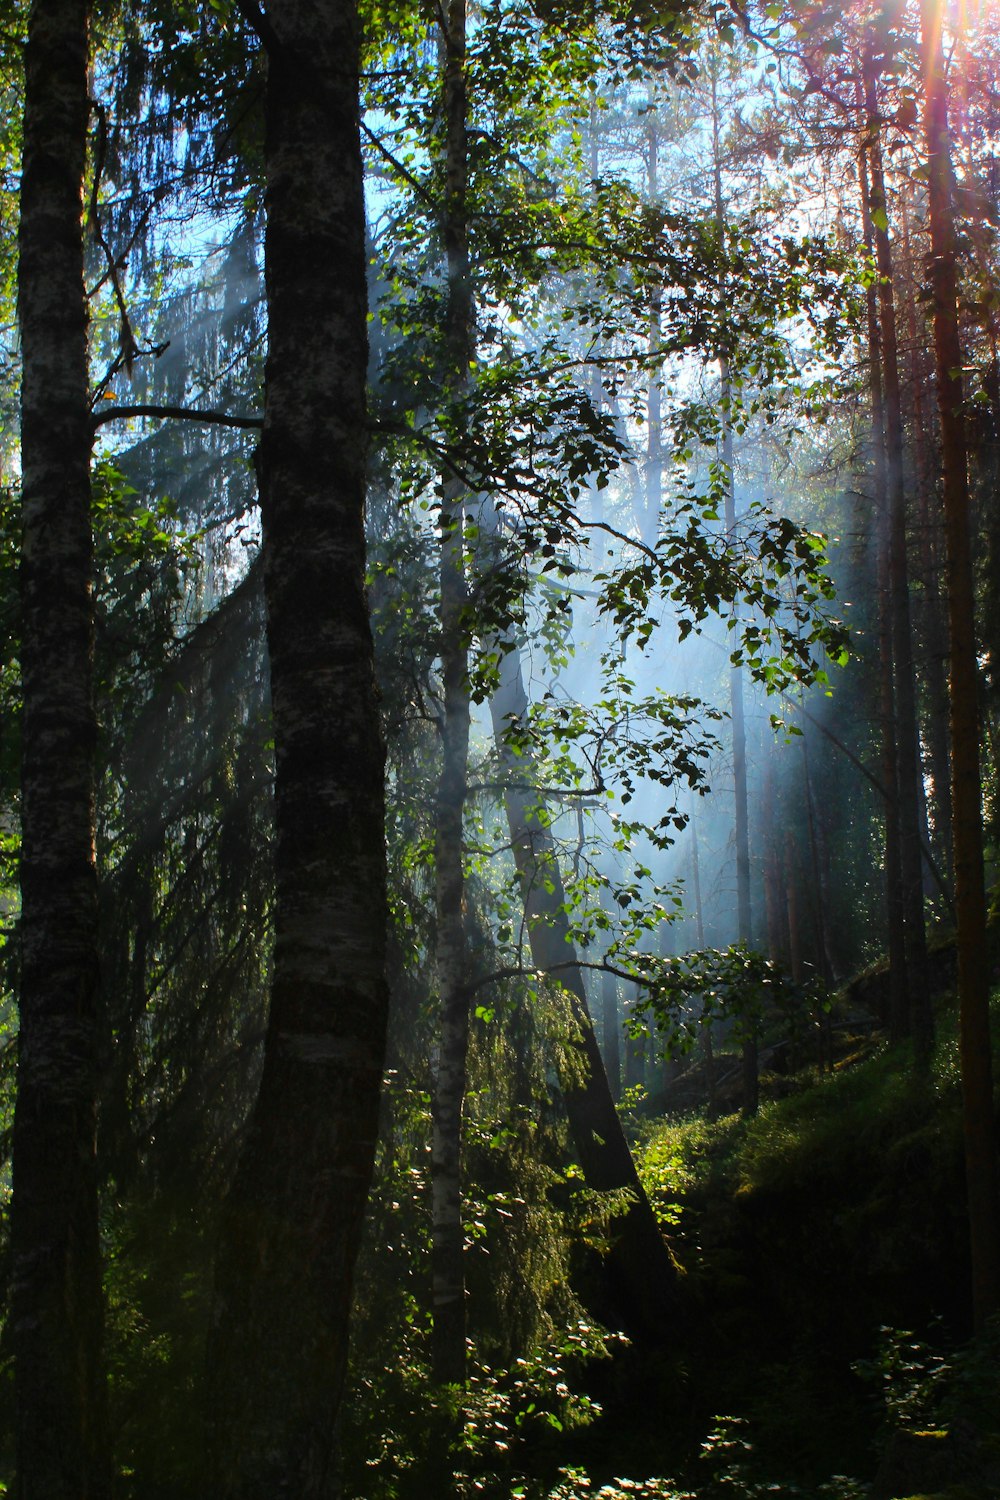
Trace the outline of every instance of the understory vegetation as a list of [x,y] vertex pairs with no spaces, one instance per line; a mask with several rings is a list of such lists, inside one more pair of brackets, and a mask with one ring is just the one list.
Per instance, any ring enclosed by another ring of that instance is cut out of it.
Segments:
[[[427,1101],[393,1091],[396,1131],[413,1130],[413,1151],[383,1162],[359,1268],[351,1383],[342,1421],[343,1493],[358,1500],[419,1500],[453,1484],[456,1495],[533,1500],[720,1500],[771,1495],[856,1500],[871,1495],[990,1500],[1000,1475],[1000,1329],[993,1323],[969,1344],[959,1071],[953,1013],[947,998],[939,1007],[939,1035],[927,1070],[846,1009],[831,1067],[808,1061],[796,1072],[764,1075],[764,1100],[756,1117],[652,1114],[640,1090],[627,1104],[625,1119],[644,1183],[682,1272],[686,1314],[668,1348],[645,1345],[593,1320],[579,1300],[594,1291],[585,1251],[615,1230],[561,1168],[556,1123],[548,1169],[511,1126],[471,1130],[476,1193],[467,1210],[470,1295],[491,1306],[491,1322],[476,1328],[467,1390],[442,1392],[431,1383],[424,1265],[429,1228],[421,1166]],[[212,1226],[188,1199],[159,1193],[154,1202],[108,1213],[108,1331],[113,1411],[122,1493],[146,1500],[193,1493],[202,1474],[200,1383],[211,1288]]]
[[1000,959],[1000,4],[935,0],[0,0],[0,1490],[23,1500],[863,1500],[995,1500],[1000,1493],[1000,1181],[995,1084]]

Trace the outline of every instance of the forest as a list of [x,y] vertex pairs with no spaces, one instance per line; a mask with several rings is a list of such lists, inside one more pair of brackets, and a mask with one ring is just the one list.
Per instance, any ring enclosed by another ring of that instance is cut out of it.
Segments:
[[995,1500],[1000,1493],[1000,1201],[992,1054],[1000,1013],[1000,7],[988,0],[0,0],[0,1492],[25,1500],[890,1500]]

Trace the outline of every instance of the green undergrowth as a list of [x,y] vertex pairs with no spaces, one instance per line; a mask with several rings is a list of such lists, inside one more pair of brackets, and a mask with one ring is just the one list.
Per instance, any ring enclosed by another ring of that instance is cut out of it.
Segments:
[[611,1377],[598,1389],[605,1415],[588,1431],[574,1434],[574,1453],[555,1483],[522,1492],[546,1500],[763,1500],[889,1500],[998,1500],[1000,1482],[1000,1327],[970,1340],[959,1064],[953,1016],[943,1010],[932,1060],[921,1070],[910,1049],[860,1037],[828,1074],[814,1069],[775,1081],[782,1091],[754,1119],[689,1117],[635,1122],[640,1173],[681,1266],[688,1316],[681,1357],[668,1373],[635,1350],[617,1361],[618,1390]]
[[930,1066],[917,1068],[911,1050],[864,1042],[829,1074],[801,1073],[755,1117],[663,1119],[646,1124],[639,1149],[641,1175],[682,1268],[690,1311],[686,1398],[694,1426],[707,1431],[711,1411],[732,1411],[744,1446],[728,1490],[717,1481],[705,1489],[690,1463],[679,1471],[697,1495],[861,1494],[860,1480],[832,1478],[847,1473],[873,1480],[881,1462],[892,1464],[891,1434],[919,1423],[975,1436],[972,1475],[927,1493],[995,1498],[1000,1492],[978,1476],[1000,1449],[1000,1387],[997,1340],[964,1351],[970,1325],[959,1065],[953,1016],[944,1012]]

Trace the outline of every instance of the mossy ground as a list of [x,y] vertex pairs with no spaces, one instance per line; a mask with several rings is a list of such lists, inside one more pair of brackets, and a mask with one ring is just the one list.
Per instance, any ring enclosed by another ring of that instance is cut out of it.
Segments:
[[[907,1048],[890,1049],[878,1036],[856,1042],[829,1074],[807,1070],[780,1083],[783,1097],[766,1100],[756,1118],[667,1118],[635,1123],[643,1177],[683,1268],[692,1330],[675,1360],[656,1359],[637,1351],[595,1378],[606,1416],[587,1434],[575,1434],[575,1452],[597,1488],[614,1474],[669,1473],[701,1495],[804,1495],[866,1493],[878,1474],[890,1432],[903,1425],[958,1425],[975,1449],[973,1478],[957,1474],[950,1488],[925,1491],[939,1500],[997,1500],[991,1451],[1000,1452],[1000,1336],[966,1350],[971,1331],[958,1056],[953,1017],[944,1006],[931,1066],[919,1070]],[[833,1475],[853,1475],[859,1488],[829,1489]],[[735,1418],[718,1437],[717,1413]],[[725,1441],[736,1433],[738,1451],[732,1460]]]

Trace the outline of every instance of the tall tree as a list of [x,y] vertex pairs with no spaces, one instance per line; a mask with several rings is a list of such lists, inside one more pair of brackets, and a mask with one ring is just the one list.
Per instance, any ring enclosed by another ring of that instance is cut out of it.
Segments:
[[360,25],[354,0],[275,0],[252,18],[267,53],[265,150],[266,200],[265,274],[269,317],[264,424],[258,457],[275,753],[275,949],[263,1072],[238,1170],[225,1207],[210,1365],[216,1494],[228,1497],[287,1496],[312,1500],[332,1495],[334,1426],[345,1373],[353,1269],[373,1164],[386,1023],[385,944],[384,757],[378,714],[364,576],[367,333],[365,222],[358,111]]
[[12,1302],[17,1401],[17,1493],[26,1500],[92,1500],[108,1493],[110,1481],[101,1354],[102,1312],[95,1162],[98,1031],[97,885],[94,846],[94,751],[92,556],[90,473],[91,450],[82,213],[88,118],[89,0],[35,0],[30,16],[27,46],[18,293],[23,365],[21,447],[23,534],[21,561],[23,718],[20,1038],[13,1155]]
[[893,679],[895,774],[890,787],[897,799],[908,1012],[908,1029],[912,1029],[919,1053],[928,1057],[932,1039],[932,1019],[927,982],[919,802],[921,778],[911,631],[903,425],[892,250],[889,234],[874,37],[866,39],[863,69],[870,200],[869,209],[878,269],[878,318],[883,396],[885,487],[888,515],[888,573]]
[[[464,485],[458,477],[447,473],[442,482],[440,576],[441,715],[442,765],[438,788],[435,846],[437,968],[440,1018],[438,1066],[433,1097],[432,1198],[433,1357],[435,1378],[443,1383],[462,1383],[465,1377],[466,1339],[464,1248],[461,1183],[462,1114],[466,1089],[470,999],[465,912],[464,835],[470,720]],[[442,20],[443,79],[446,175],[443,232],[446,263],[445,356],[448,391],[458,402],[466,394],[475,353],[475,306],[470,274],[467,213],[468,161],[467,147],[466,0],[452,0]]]
[[501,658],[499,684],[489,703],[495,740],[505,779],[504,801],[514,858],[522,895],[531,954],[535,967],[556,977],[567,998],[573,1033],[560,1079],[573,1144],[588,1187],[599,1192],[625,1191],[627,1198],[621,1217],[613,1224],[609,1262],[622,1315],[629,1327],[659,1341],[675,1330],[679,1304],[676,1266],[662,1237],[638,1174],[615,1105],[587,1001],[585,986],[571,937],[566,900],[545,797],[534,783],[531,757],[512,750],[512,732],[527,723],[529,708],[518,647],[508,638]]
[[949,110],[949,84],[941,36],[942,10],[930,0],[922,4],[922,51],[926,89],[924,105],[935,359],[947,551],[947,588],[951,657],[949,686],[952,759],[952,801],[958,960],[959,1038],[963,1088],[965,1156],[971,1248],[974,1317],[979,1328],[1000,1304],[1000,1200],[993,1096],[982,828],[982,797],[979,752],[980,728],[975,608],[962,371],[963,353],[958,310],[958,261],[953,203]]
[[[889,970],[889,1026],[894,1039],[899,1040],[907,1030],[908,998],[906,963],[905,914],[900,846],[900,806],[896,788],[896,724],[890,599],[886,440],[881,347],[877,290],[873,279],[866,287],[867,360],[872,432],[873,530],[875,549],[875,589],[877,601],[877,665],[881,771],[885,794],[883,799],[886,929]],[[871,217],[871,196],[867,152],[863,142],[858,154],[858,166],[863,236],[867,254],[874,257],[874,233]]]
[[[748,944],[752,942],[751,881],[746,735],[742,667],[734,664],[730,670],[730,713],[732,732],[734,791],[734,832],[737,894],[737,936],[739,942]],[[736,524],[734,450],[732,424],[733,385],[729,350],[721,349],[718,355],[720,378],[720,445],[724,476],[724,518],[727,536],[736,546]],[[719,57],[714,53],[710,66],[713,204],[715,228],[721,249],[725,242],[726,218],[723,183],[718,86]],[[757,1036],[748,1033],[742,1040],[742,1081],[744,1114],[756,1114],[759,1100]],[[720,304],[726,306],[725,282],[720,286]]]

